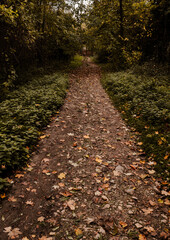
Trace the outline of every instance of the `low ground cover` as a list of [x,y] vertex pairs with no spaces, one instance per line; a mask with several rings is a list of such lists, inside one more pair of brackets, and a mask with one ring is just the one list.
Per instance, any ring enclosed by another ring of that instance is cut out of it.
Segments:
[[154,160],[156,163],[155,168],[160,175],[168,176],[168,170],[169,166],[168,163],[169,153],[168,155],[169,145],[168,147],[169,137],[168,132],[170,116],[170,106],[169,97],[170,91],[168,83],[169,76],[167,72],[160,73],[160,71],[154,72],[145,65],[145,66],[132,69],[125,72],[119,72],[113,73],[105,72],[101,80],[103,85],[110,97],[113,101],[122,114],[124,118],[134,129],[138,133],[139,139],[139,144],[143,149],[150,160]]
[[34,78],[34,79],[19,87],[8,95],[4,101],[0,103],[0,117],[1,115],[0,124],[0,167],[1,165],[0,174],[1,175],[0,182],[0,188],[4,188],[4,181],[3,177],[8,173],[17,168],[22,166],[26,163],[29,158],[29,155],[41,134],[42,127],[46,126],[48,122],[51,117],[58,109],[62,104],[64,98],[66,94],[66,90],[68,86],[68,80],[67,75],[59,73],[54,73],[52,74]]

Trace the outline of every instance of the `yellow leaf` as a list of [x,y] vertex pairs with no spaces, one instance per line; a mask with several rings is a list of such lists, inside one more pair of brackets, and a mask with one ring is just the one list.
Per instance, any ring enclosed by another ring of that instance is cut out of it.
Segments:
[[166,155],[164,158],[165,160],[168,159],[169,155]]
[[158,202],[162,204],[163,203],[164,203],[162,199],[158,199]]
[[5,193],[0,195],[1,199],[5,198],[6,197]]
[[122,221],[119,222],[122,227],[125,228],[128,226],[127,223],[126,223]]
[[46,135],[42,135],[41,137],[40,135],[40,139],[42,139],[46,138]]
[[102,160],[100,158],[96,157],[96,162],[101,163],[102,163]]
[[18,178],[24,177],[24,175],[22,174],[16,174],[15,177]]
[[74,230],[76,231],[75,232],[76,236],[79,236],[83,234],[82,230],[78,228]]
[[147,240],[145,236],[146,235],[140,234],[139,235],[139,240]]
[[161,145],[162,144],[162,140],[160,140],[162,139],[158,140],[158,144]]
[[138,145],[143,145],[143,142],[138,142]]
[[64,179],[66,175],[65,173],[60,173],[58,176],[59,179]]

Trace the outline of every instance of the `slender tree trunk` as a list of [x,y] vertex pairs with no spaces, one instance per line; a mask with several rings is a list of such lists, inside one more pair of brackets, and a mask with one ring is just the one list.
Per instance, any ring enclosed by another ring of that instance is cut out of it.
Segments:
[[124,34],[123,23],[123,2],[122,4],[123,0],[119,0],[120,6],[120,35],[122,38]]

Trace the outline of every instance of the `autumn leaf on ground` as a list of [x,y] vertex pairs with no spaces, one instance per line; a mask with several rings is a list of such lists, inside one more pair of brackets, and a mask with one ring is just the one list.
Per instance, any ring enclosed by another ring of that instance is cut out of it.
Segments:
[[41,161],[45,162],[45,163],[50,161],[50,159],[46,158],[45,158]]
[[149,208],[147,209],[142,209],[142,211],[143,211],[145,215],[147,215],[153,212],[153,209]]
[[76,204],[74,200],[69,200],[67,203],[67,205],[72,211],[76,209],[75,208]]
[[33,206],[35,204],[31,201],[27,201],[26,204],[29,205]]
[[66,197],[72,196],[72,193],[71,193],[67,191],[63,192],[60,192],[59,194]]
[[39,139],[43,139],[49,136],[46,135],[43,135],[39,137],[41,138]]
[[7,232],[7,233],[11,231],[12,229],[11,225],[10,227],[8,227],[4,228],[3,232]]
[[18,178],[24,177],[24,175],[22,174],[16,174],[15,177]]
[[170,205],[170,201],[167,199],[165,199],[165,205],[169,205],[168,206]]
[[76,231],[75,232],[76,236],[79,236],[83,234],[82,230],[78,228],[74,230]]
[[155,232],[155,229],[154,228],[150,226],[147,226],[143,228],[145,229],[149,232],[152,233],[150,232]]
[[170,192],[168,192],[164,190],[163,191],[162,189],[161,194],[166,196],[170,196]]
[[120,221],[119,224],[124,228],[126,228],[128,226],[127,223],[126,223],[122,221]]
[[145,236],[146,235],[140,234],[139,235],[139,240],[147,240]]
[[85,139],[89,139],[90,138],[89,135],[85,135],[83,136]]
[[45,218],[42,216],[37,219],[39,222],[43,222]]
[[12,196],[8,198],[8,201],[15,202],[17,202],[17,200],[18,199],[14,198],[14,196]]
[[22,234],[19,229],[20,228],[16,228],[12,229],[12,227],[6,227],[4,230],[4,232],[8,233],[8,236],[13,239],[16,237],[18,237],[18,235]]
[[30,240],[26,237],[23,237],[22,240]]
[[0,198],[3,199],[6,197],[5,193],[3,194],[2,195],[1,193]]
[[96,159],[96,162],[101,163],[102,163],[102,160],[100,158],[96,157],[95,161]]
[[58,176],[59,179],[64,179],[66,175],[65,173],[60,173]]

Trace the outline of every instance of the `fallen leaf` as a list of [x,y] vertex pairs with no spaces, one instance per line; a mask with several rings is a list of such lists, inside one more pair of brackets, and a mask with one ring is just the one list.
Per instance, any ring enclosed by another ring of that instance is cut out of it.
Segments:
[[139,235],[139,240],[147,240],[145,236],[146,235],[140,234]]
[[35,204],[31,201],[27,201],[26,204],[29,205],[33,206]]
[[73,145],[73,147],[76,147],[77,146],[77,142],[74,142]]
[[161,199],[158,199],[158,202],[162,204],[163,203],[165,202]]
[[85,139],[89,139],[90,138],[89,135],[85,135],[83,136]]
[[83,234],[82,230],[78,228],[74,230],[76,231],[75,232],[76,236],[79,236]]
[[157,204],[151,200],[149,200],[150,205],[152,206],[156,206]]
[[136,170],[137,166],[131,165],[130,166],[131,168],[135,170]]
[[153,212],[153,209],[149,208],[147,209],[142,209],[142,211],[143,211],[145,215],[147,215]]
[[64,179],[66,175],[65,173],[60,173],[58,176],[59,179]]
[[44,135],[40,136],[40,139],[43,139],[47,137],[47,135]]
[[22,174],[16,174],[15,177],[18,178],[24,177],[24,175]]
[[0,198],[3,199],[6,197],[6,194],[4,193],[0,195]]
[[57,184],[61,187],[64,187],[66,185],[63,183],[59,183]]
[[26,237],[23,237],[22,240],[30,240]]
[[7,233],[11,231],[12,229],[11,225],[10,227],[3,228],[5,229],[2,231]]
[[69,200],[67,203],[67,205],[72,211],[76,209],[75,208],[76,204],[74,200]]
[[95,219],[91,217],[89,217],[84,220],[89,224],[93,223]]
[[147,226],[143,228],[145,229],[149,232],[152,233],[150,232],[155,232],[155,229],[154,228],[150,226]]
[[168,192],[164,190],[163,191],[162,189],[161,194],[166,196],[170,196],[170,192]]
[[122,221],[120,221],[119,224],[124,228],[126,228],[128,226],[127,223],[126,223]]
[[137,143],[139,146],[143,145],[143,142],[139,142]]
[[155,170],[148,170],[149,175],[150,174],[154,174],[155,172]]
[[14,198],[14,196],[12,196],[8,198],[8,201],[15,202],[17,202],[17,200],[18,199]]
[[67,191],[59,193],[61,195],[67,197],[72,196],[72,193],[71,193]]
[[102,160],[100,158],[96,157],[95,161],[96,159],[96,162],[101,163],[102,163]]
[[43,222],[45,218],[42,216],[37,219],[39,222]]
[[15,237],[19,237],[17,236],[23,233],[21,232],[20,232],[19,228],[15,228],[9,232],[8,235],[9,237],[14,239]]
[[47,158],[45,158],[41,161],[45,162],[49,162],[51,160]]
[[165,199],[165,203],[164,201],[165,205],[169,205],[168,206],[170,205],[170,201],[167,199]]

